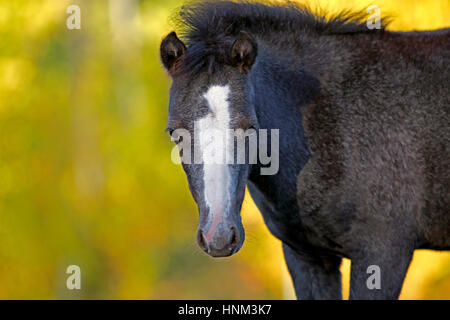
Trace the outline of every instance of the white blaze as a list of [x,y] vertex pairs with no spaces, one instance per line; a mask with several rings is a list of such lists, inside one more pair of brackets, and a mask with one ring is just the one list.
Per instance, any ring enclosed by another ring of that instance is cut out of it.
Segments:
[[204,190],[204,195],[206,203],[210,209],[210,227],[206,234],[204,235],[207,241],[211,241],[213,237],[217,227],[221,222],[228,203],[229,193],[230,175],[227,164],[226,158],[230,147],[233,148],[233,141],[228,131],[230,123],[229,104],[228,98],[230,93],[230,86],[211,86],[203,96],[209,104],[210,113],[197,122],[197,127],[199,139],[199,151],[202,157],[204,176],[203,174]]

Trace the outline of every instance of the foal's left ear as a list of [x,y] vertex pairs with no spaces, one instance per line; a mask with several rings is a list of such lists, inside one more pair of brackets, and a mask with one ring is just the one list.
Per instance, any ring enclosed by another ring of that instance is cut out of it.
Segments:
[[257,44],[251,35],[244,31],[241,31],[232,46],[231,51],[231,61],[234,66],[238,67],[241,73],[248,73],[252,66],[255,61],[257,54]]
[[160,48],[160,52],[161,60],[164,66],[169,72],[173,71],[173,67],[175,66],[177,61],[184,55],[186,51],[186,47],[182,41],[178,38],[175,32],[171,32],[162,42]]

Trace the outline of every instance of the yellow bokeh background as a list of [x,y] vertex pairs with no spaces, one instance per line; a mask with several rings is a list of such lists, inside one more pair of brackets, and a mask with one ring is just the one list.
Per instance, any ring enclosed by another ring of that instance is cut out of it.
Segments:
[[[164,132],[167,116],[169,79],[159,63],[159,42],[172,29],[168,18],[183,2],[178,0],[13,0],[0,0],[0,153],[0,299],[13,299],[292,299],[294,294],[282,255],[280,242],[270,235],[250,197],[246,195],[242,213],[247,240],[238,255],[224,259],[213,259],[202,253],[195,243],[197,213],[181,168],[170,161],[172,145]],[[313,7],[317,5],[332,12],[341,9],[363,9],[372,4],[378,5],[383,13],[393,17],[390,30],[422,30],[450,27],[450,4],[448,0],[337,1],[310,1]],[[402,299],[450,299],[450,253],[417,250],[401,294]],[[80,266],[82,274],[82,290],[66,289],[66,267],[72,264]],[[67,30],[67,8],[72,3],[81,7],[81,30]],[[348,296],[350,262],[345,260],[342,267],[344,296]]]

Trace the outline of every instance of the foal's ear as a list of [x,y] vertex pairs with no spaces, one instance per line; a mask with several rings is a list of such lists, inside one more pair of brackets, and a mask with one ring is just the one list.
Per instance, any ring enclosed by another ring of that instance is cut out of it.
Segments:
[[161,60],[165,68],[170,72],[171,72],[176,63],[186,52],[186,48],[183,42],[179,40],[175,32],[171,32],[166,38],[164,38],[161,44],[160,49],[160,54]]
[[241,31],[232,46],[231,51],[231,59],[233,66],[238,67],[241,72],[245,73],[249,72],[256,58],[257,54],[257,44],[251,35],[244,31]]

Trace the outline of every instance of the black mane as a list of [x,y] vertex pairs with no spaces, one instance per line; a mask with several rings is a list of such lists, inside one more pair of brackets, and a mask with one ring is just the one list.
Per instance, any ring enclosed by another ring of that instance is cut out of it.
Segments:
[[[191,2],[183,6],[177,15],[172,18],[181,31],[181,36],[189,48],[187,56],[180,70],[195,72],[207,66],[211,69],[216,62],[226,63],[226,52],[233,38],[242,30],[248,31],[255,36],[264,36],[271,33],[283,33],[300,36],[302,32],[309,32],[319,34],[348,34],[374,32],[367,28],[366,22],[368,15],[364,10],[355,12],[346,10],[333,15],[328,14],[323,10],[313,13],[310,7],[289,2],[282,4],[263,3],[251,1],[218,1],[207,0]],[[387,23],[383,18],[381,32]]]

